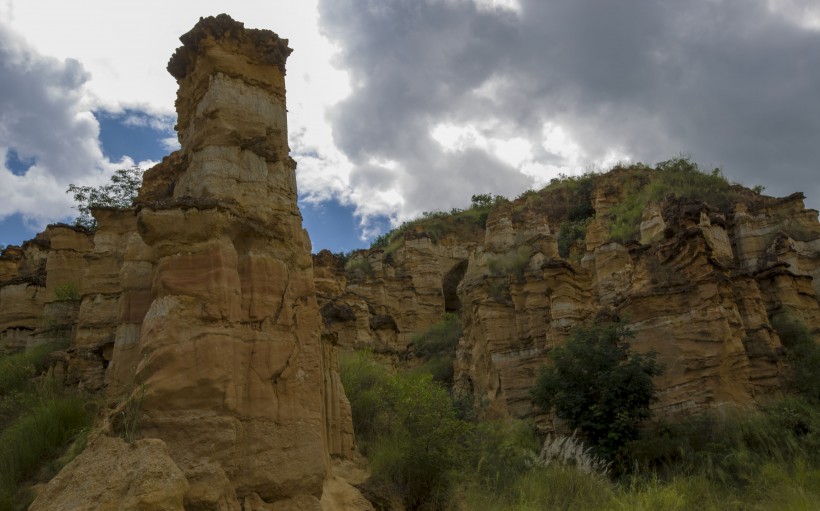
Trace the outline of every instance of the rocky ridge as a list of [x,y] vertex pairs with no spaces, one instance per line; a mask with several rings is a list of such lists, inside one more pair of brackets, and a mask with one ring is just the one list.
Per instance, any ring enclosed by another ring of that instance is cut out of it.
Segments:
[[[634,333],[633,350],[655,350],[667,370],[656,382],[660,392],[655,413],[673,415],[731,407],[751,407],[782,395],[786,370],[781,344],[771,322],[780,316],[793,317],[820,333],[820,228],[816,211],[804,209],[802,193],[776,200],[690,169],[655,170],[641,165],[616,169],[606,174],[558,180],[541,192],[527,192],[514,201],[498,200],[490,210],[480,239],[471,231],[453,229],[444,237],[425,232],[425,219],[391,238],[391,246],[352,253],[345,266],[327,252],[313,256],[320,302],[328,333],[343,347],[369,348],[400,365],[413,365],[413,336],[437,321],[445,311],[459,311],[464,331],[456,351],[454,388],[490,415],[524,417],[538,415],[529,393],[551,347],[564,341],[573,325],[596,319],[624,321]],[[671,177],[696,180],[706,190],[666,195],[634,206],[638,216],[628,240],[616,240],[612,234],[626,204]],[[708,195],[708,187],[719,185],[719,193]]]

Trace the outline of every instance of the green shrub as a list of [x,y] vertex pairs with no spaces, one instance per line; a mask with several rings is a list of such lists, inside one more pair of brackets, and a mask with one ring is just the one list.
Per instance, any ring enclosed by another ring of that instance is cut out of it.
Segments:
[[82,396],[65,394],[57,382],[43,374],[48,366],[48,354],[63,347],[59,342],[37,346],[24,352],[0,357],[0,511],[25,509],[30,499],[18,485],[42,470],[47,470],[47,476],[55,474],[70,459],[66,457],[57,458],[64,446],[80,431],[89,426],[94,414],[94,406],[89,404]]
[[492,255],[487,257],[488,268],[491,274],[495,276],[500,276],[507,275],[514,276],[519,282],[523,281],[526,268],[532,255],[532,249],[528,246],[519,246],[519,247],[506,253],[497,255]]
[[592,324],[575,328],[564,345],[553,348],[549,354],[552,365],[543,367],[533,390],[534,401],[545,411],[555,410],[557,416],[568,423],[570,428],[579,430],[598,455],[611,460],[620,455],[623,447],[638,436],[638,423],[650,417],[649,405],[656,398],[652,377],[661,373],[661,367],[655,360],[655,353],[642,354],[630,353],[628,338],[632,336],[625,327],[614,324]]
[[458,342],[463,333],[460,319],[458,315],[451,313],[445,313],[440,321],[434,324],[426,331],[420,334],[417,334],[412,338],[416,353],[421,356],[426,357],[445,354],[449,355],[453,353]]
[[507,487],[531,466],[534,453],[539,449],[539,443],[532,425],[522,421],[504,420],[489,420],[474,424],[465,447],[465,465],[471,468],[470,481],[477,481],[484,487],[501,490]]
[[342,358],[342,381],[353,411],[354,429],[361,446],[371,461],[372,476],[375,481],[392,484],[400,491],[407,505],[414,509],[441,509],[447,500],[452,477],[456,474],[463,444],[469,429],[467,424],[457,418],[451,397],[444,389],[433,381],[430,375],[414,373],[389,374],[385,369],[368,359],[366,353]]
[[582,219],[584,220],[570,221],[563,222],[560,226],[557,238],[557,243],[559,255],[563,258],[568,258],[573,245],[585,239],[586,231],[589,224],[589,219]]
[[454,376],[454,361],[452,356],[439,355],[428,358],[424,361],[422,365],[416,368],[414,372],[421,374],[427,374],[431,376],[434,381],[448,387],[453,386]]
[[820,403],[820,366],[820,346],[803,323],[786,316],[779,316],[772,321],[772,325],[778,334],[783,345],[786,349],[786,355],[791,367],[791,373],[789,383],[792,390],[815,402]]
[[109,184],[103,185],[98,187],[70,185],[66,192],[72,194],[74,200],[77,204],[76,208],[79,214],[75,220],[76,225],[92,229],[96,229],[96,221],[91,213],[92,209],[96,207],[104,207],[127,208],[131,206],[139,191],[142,181],[143,170],[135,166],[128,169],[118,169],[112,176]]
[[631,443],[628,450],[635,466],[666,477],[702,475],[712,481],[734,488],[742,488],[754,479],[764,465],[773,462],[789,466],[802,460],[815,467],[820,463],[820,409],[803,399],[789,398],[765,408],[759,412],[741,412],[729,413],[719,417],[713,414],[706,414],[678,420],[674,422],[663,422],[649,425],[642,433],[641,438]]
[[380,248],[384,250],[386,255],[393,253],[404,244],[406,236],[411,233],[426,235],[435,242],[447,235],[453,233],[481,232],[485,227],[489,212],[495,204],[508,200],[501,195],[483,194],[473,195],[470,208],[466,209],[453,208],[450,212],[424,212],[420,218],[404,222],[398,227],[377,237],[371,244],[371,248]]
[[416,371],[432,375],[434,381],[450,386],[453,384],[454,372],[454,363],[456,346],[463,333],[460,317],[452,313],[445,313],[440,321],[434,324],[425,332],[414,335],[412,339],[416,355],[422,358],[425,362]]
[[391,376],[384,367],[372,361],[366,352],[361,352],[354,354],[342,354],[340,358],[340,371],[345,393],[351,405],[354,430],[358,441],[363,449],[367,454],[368,443],[385,430],[388,426],[384,423],[382,415],[384,404],[381,398],[382,389]]
[[412,508],[439,509],[446,503],[451,482],[457,471],[462,453],[461,447],[469,430],[466,423],[457,419],[449,394],[441,387],[433,382],[430,376],[408,374],[391,378],[383,389],[382,397],[385,401],[389,423],[395,425],[376,440],[371,457],[373,478],[389,481],[401,487],[407,505]]
[[366,255],[352,255],[346,262],[344,268],[348,277],[362,279],[366,277],[374,277],[374,272],[370,260]]
[[392,374],[368,358],[366,353],[341,358],[342,381],[353,412],[354,429],[360,446],[370,460],[373,480],[392,486],[402,495],[409,509],[441,509],[452,500],[454,487],[468,480],[479,480],[486,486],[498,489],[527,469],[527,461],[532,458],[537,443],[531,426],[516,422],[495,421],[476,424],[463,419],[463,403],[457,403],[444,388],[431,379],[430,375],[411,372]]
[[13,391],[21,389],[34,383],[33,377],[46,369],[49,354],[64,347],[62,343],[47,343],[19,353],[13,354],[0,358],[0,398]]
[[75,284],[68,282],[55,287],[54,291],[55,297],[58,301],[75,301],[80,299],[80,296]]

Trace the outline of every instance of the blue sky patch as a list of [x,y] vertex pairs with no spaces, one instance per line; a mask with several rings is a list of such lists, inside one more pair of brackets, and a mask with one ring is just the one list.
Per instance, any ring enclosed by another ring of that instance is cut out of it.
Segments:
[[[158,161],[171,152],[163,143],[163,139],[175,137],[176,133],[170,127],[170,121],[153,118],[139,111],[128,110],[121,114],[96,111],[95,115],[100,125],[100,141],[103,154],[112,161],[118,161],[127,156],[138,162],[148,160]],[[354,215],[355,206],[342,204],[335,199],[316,204],[299,202],[303,218],[303,227],[307,229],[310,236],[314,253],[326,248],[337,253],[370,246],[368,241],[361,241],[359,224]],[[38,232],[28,226],[19,213],[0,220],[0,244],[7,245],[11,244],[18,245],[34,236]],[[5,166],[20,176],[36,161],[21,157],[16,151],[8,150]],[[390,229],[389,220],[385,217],[376,221],[384,232]]]
[[159,161],[171,152],[163,143],[164,139],[177,136],[172,128],[173,122],[154,118],[140,112],[132,110],[127,110],[121,114],[113,114],[106,112],[94,112],[100,126],[100,140],[104,156],[113,161],[119,161],[124,156],[129,156],[136,162],[147,160]]
[[359,226],[353,215],[355,208],[351,205],[342,205],[337,200],[333,199],[316,204],[300,202],[299,206],[303,219],[303,226],[308,232],[311,240],[313,253],[316,253],[323,249],[327,249],[333,252],[347,252],[354,249],[369,247],[369,243],[359,239]]
[[36,159],[33,157],[21,157],[15,149],[11,148],[6,152],[5,167],[15,175],[22,176],[28,171],[28,169],[36,163]]

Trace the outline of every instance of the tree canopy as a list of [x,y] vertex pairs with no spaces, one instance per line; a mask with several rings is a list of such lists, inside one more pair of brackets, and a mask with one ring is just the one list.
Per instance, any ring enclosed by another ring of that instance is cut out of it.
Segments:
[[546,411],[555,410],[556,415],[571,427],[580,431],[597,454],[613,460],[625,443],[638,437],[638,424],[651,416],[649,405],[657,397],[652,377],[661,374],[662,370],[654,352],[643,354],[630,352],[629,339],[633,336],[625,327],[615,324],[592,324],[575,328],[565,344],[554,348],[550,354],[552,365],[543,366],[532,393],[536,403]]
[[74,199],[77,204],[76,208],[79,213],[75,220],[76,225],[92,229],[96,228],[96,221],[91,213],[91,209],[97,207],[107,207],[126,208],[131,206],[138,193],[142,180],[143,170],[135,166],[127,169],[119,169],[112,175],[110,183],[98,187],[69,185],[66,193],[72,193]]

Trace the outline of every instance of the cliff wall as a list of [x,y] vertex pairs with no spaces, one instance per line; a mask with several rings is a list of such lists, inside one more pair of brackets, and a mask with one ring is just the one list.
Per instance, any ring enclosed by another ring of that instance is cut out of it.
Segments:
[[[328,333],[338,336],[340,346],[390,351],[393,363],[413,366],[413,334],[423,332],[447,310],[459,310],[464,332],[454,359],[456,392],[471,396],[487,414],[525,417],[537,414],[529,393],[551,347],[563,342],[574,325],[591,320],[619,320],[634,331],[633,350],[656,350],[667,371],[656,380],[660,399],[655,405],[657,414],[674,415],[731,406],[748,407],[783,394],[785,371],[780,340],[771,323],[779,316],[795,317],[820,334],[820,279],[820,227],[815,210],[805,210],[801,193],[777,200],[727,183],[712,204],[697,199],[671,195],[636,205],[640,227],[625,241],[614,239],[612,233],[625,206],[642,190],[665,177],[659,170],[638,166],[576,180],[559,181],[539,192],[528,192],[514,201],[498,201],[489,212],[482,238],[454,233],[440,240],[424,233],[425,220],[419,221],[398,250],[373,249],[353,254],[345,270],[328,252],[315,257],[317,287]],[[376,325],[391,324],[390,342]],[[350,263],[365,260],[367,265]]]

